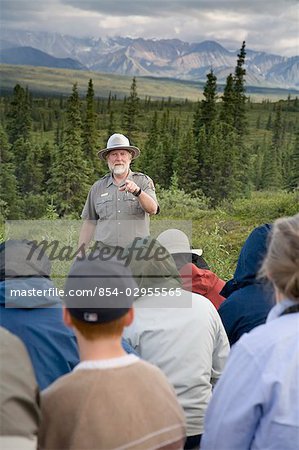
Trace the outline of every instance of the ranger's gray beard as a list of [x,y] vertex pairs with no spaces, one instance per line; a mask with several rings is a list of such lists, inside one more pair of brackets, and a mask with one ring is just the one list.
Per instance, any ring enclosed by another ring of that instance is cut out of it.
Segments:
[[122,175],[128,172],[129,170],[129,164],[122,164],[113,166],[112,164],[108,163],[109,170],[113,173],[112,174],[118,175]]

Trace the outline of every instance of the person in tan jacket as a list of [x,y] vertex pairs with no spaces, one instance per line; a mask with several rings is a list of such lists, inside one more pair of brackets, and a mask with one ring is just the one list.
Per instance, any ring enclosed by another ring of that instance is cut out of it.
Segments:
[[36,450],[38,429],[40,419],[39,392],[30,359],[25,347],[19,338],[8,331],[4,328],[0,327],[0,402],[0,448],[4,450]]
[[90,261],[86,259],[74,261],[65,288],[65,304],[64,319],[66,324],[74,329],[78,340],[81,361],[71,374],[63,376],[42,393],[42,420],[39,438],[39,450],[59,449],[86,450],[132,449],[136,450],[149,449],[178,449],[183,447],[185,438],[185,419],[172,387],[159,369],[133,355],[127,355],[120,344],[124,327],[131,324],[134,314],[132,307],[133,293],[137,287],[129,270],[117,261],[101,261],[97,259]]

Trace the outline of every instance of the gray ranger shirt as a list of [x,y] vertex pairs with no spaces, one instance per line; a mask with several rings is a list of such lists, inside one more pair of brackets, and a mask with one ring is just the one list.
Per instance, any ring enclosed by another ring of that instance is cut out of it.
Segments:
[[[144,237],[149,236],[150,232],[149,228],[150,218],[148,213],[144,211],[139,202],[138,198],[132,194],[124,191],[120,191],[111,174],[109,173],[96,182],[94,184],[90,190],[81,217],[86,220],[93,220],[97,221],[94,239],[108,245],[115,246],[125,247],[137,237]],[[144,174],[130,171],[127,179],[134,181],[139,187],[157,202],[154,185],[150,177]]]

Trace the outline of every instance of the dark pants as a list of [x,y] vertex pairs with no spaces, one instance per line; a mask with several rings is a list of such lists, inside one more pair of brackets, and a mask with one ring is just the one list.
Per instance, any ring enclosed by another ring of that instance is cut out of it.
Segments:
[[200,445],[202,435],[193,435],[195,436],[191,436],[187,437],[184,447],[184,450],[189,450],[196,449],[198,450]]

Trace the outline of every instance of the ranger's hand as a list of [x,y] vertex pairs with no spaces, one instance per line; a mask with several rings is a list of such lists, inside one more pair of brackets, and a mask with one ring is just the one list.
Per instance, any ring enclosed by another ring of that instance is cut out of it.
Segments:
[[120,186],[119,189],[121,191],[125,191],[133,194],[133,193],[138,191],[139,189],[138,185],[133,181],[131,180],[126,180],[124,185]]

